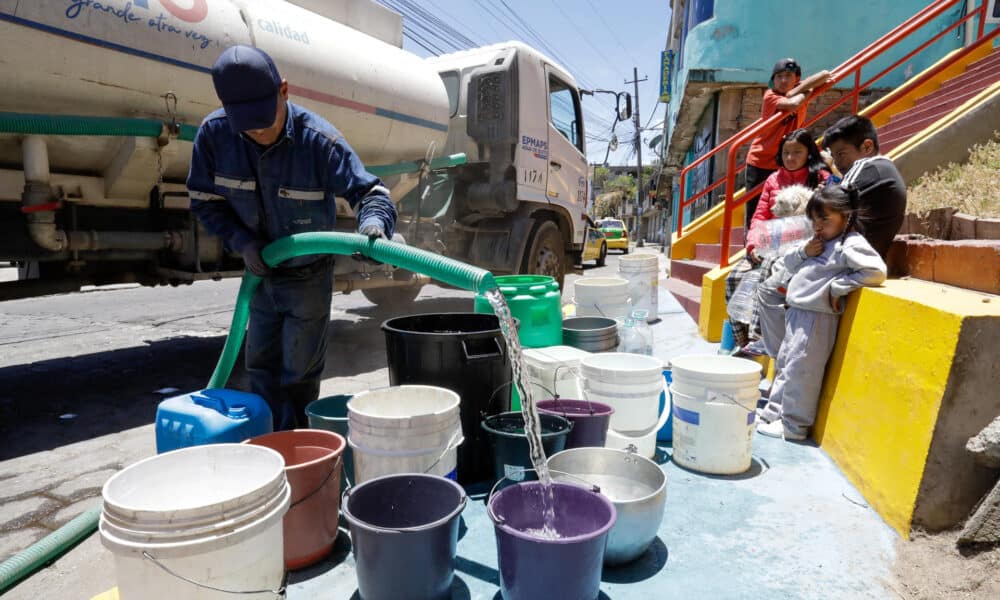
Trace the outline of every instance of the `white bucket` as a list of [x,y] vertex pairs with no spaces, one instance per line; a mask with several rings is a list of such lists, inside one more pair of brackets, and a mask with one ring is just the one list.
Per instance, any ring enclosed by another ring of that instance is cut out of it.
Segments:
[[348,443],[353,450],[356,484],[385,475],[404,473],[424,473],[456,478],[457,449],[464,439],[460,419],[460,396],[451,390],[431,386],[405,385],[358,393],[348,403]]
[[666,383],[662,374],[663,366],[660,360],[645,355],[624,353],[598,353],[581,359],[580,366],[584,399],[610,405],[615,409],[609,427],[620,432],[631,432],[646,431],[660,420],[664,422],[669,415],[667,411],[659,412],[659,399],[661,392],[666,392]]
[[622,256],[619,260],[618,272],[619,276],[627,280],[629,293],[633,310],[647,310],[647,322],[655,321],[658,317],[658,283],[659,261],[656,254],[634,254]]
[[284,475],[284,461],[279,453],[266,447],[236,444],[216,444],[186,448],[154,456],[130,466],[107,480],[102,491],[104,501],[100,524],[101,543],[114,555],[118,593],[120,600],[172,600],[178,598],[205,600],[230,600],[236,593],[242,598],[273,599],[282,584],[284,569],[282,522],[290,502],[290,488]]
[[566,399],[583,399],[581,386],[579,365],[582,358],[592,353],[569,346],[550,346],[550,347],[527,349],[523,350],[524,362],[532,390],[532,397],[537,400],[552,398],[554,394]]
[[760,396],[758,388],[761,366],[751,360],[715,355],[692,355],[671,359],[672,383],[670,388],[673,405],[673,460],[683,466],[697,471],[714,474],[737,474],[750,468],[757,400]]
[[659,427],[654,427],[647,431],[634,434],[609,429],[607,434],[605,446],[607,448],[622,450],[629,450],[631,446],[637,454],[647,458],[654,459],[656,452],[656,437]]
[[629,299],[628,280],[616,277],[581,277],[574,282],[574,296],[573,301],[576,306],[576,316],[602,316],[612,318],[625,318],[631,314],[631,305]]

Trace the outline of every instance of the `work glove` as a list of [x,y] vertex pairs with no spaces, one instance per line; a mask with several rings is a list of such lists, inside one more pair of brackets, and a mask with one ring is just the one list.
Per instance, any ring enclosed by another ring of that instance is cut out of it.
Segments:
[[359,233],[366,236],[371,240],[377,239],[379,238],[386,239],[385,233],[382,227],[374,222],[362,225],[359,229]]
[[264,261],[261,255],[261,249],[263,244],[256,239],[244,245],[240,252],[242,256],[246,269],[258,277],[265,277],[270,275],[271,271]]

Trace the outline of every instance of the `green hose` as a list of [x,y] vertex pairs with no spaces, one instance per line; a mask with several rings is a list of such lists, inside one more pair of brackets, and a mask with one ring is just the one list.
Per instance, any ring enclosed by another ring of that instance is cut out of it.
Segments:
[[[262,250],[262,257],[268,265],[273,266],[293,257],[316,254],[332,254],[349,256],[358,253],[374,260],[428,276],[438,281],[467,290],[483,293],[496,287],[493,275],[489,271],[404,244],[379,239],[371,240],[364,235],[332,232],[314,232],[294,235],[275,241]],[[244,276],[239,290],[229,333],[219,360],[207,388],[223,388],[231,373],[244,338],[249,316],[249,303],[262,279],[247,271]]]
[[97,528],[101,509],[95,508],[84,512],[56,531],[0,564],[0,596],[19,582],[40,568],[56,559],[79,541],[90,535]]

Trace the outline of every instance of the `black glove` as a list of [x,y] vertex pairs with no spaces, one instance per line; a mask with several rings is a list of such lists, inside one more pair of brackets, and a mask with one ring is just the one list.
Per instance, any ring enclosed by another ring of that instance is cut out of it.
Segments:
[[240,252],[242,256],[246,269],[255,275],[261,277],[265,277],[270,275],[271,271],[264,261],[261,255],[262,243],[256,240],[253,240],[245,245]]
[[361,226],[359,229],[359,233],[366,236],[371,240],[381,238],[386,239],[385,233],[382,227],[375,223],[369,223]]

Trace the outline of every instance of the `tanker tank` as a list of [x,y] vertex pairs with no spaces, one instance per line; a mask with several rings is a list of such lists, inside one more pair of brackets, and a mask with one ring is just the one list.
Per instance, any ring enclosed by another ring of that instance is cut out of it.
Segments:
[[[210,78],[210,68],[223,48],[236,44],[254,45],[270,53],[289,85],[291,100],[319,113],[338,128],[367,165],[377,165],[424,158],[430,148],[443,149],[448,127],[450,102],[438,73],[417,56],[292,3],[275,0],[35,0],[31,2],[0,0],[0,55],[17,59],[0,61],[0,78],[4,83],[0,112],[150,118],[196,125],[219,104]],[[117,162],[126,142],[123,138],[46,136],[52,171],[101,176]],[[187,173],[191,143],[173,140],[165,153],[164,178],[182,182]],[[21,165],[20,135],[0,135],[0,163]],[[168,91],[177,96],[175,108],[164,99]]]

